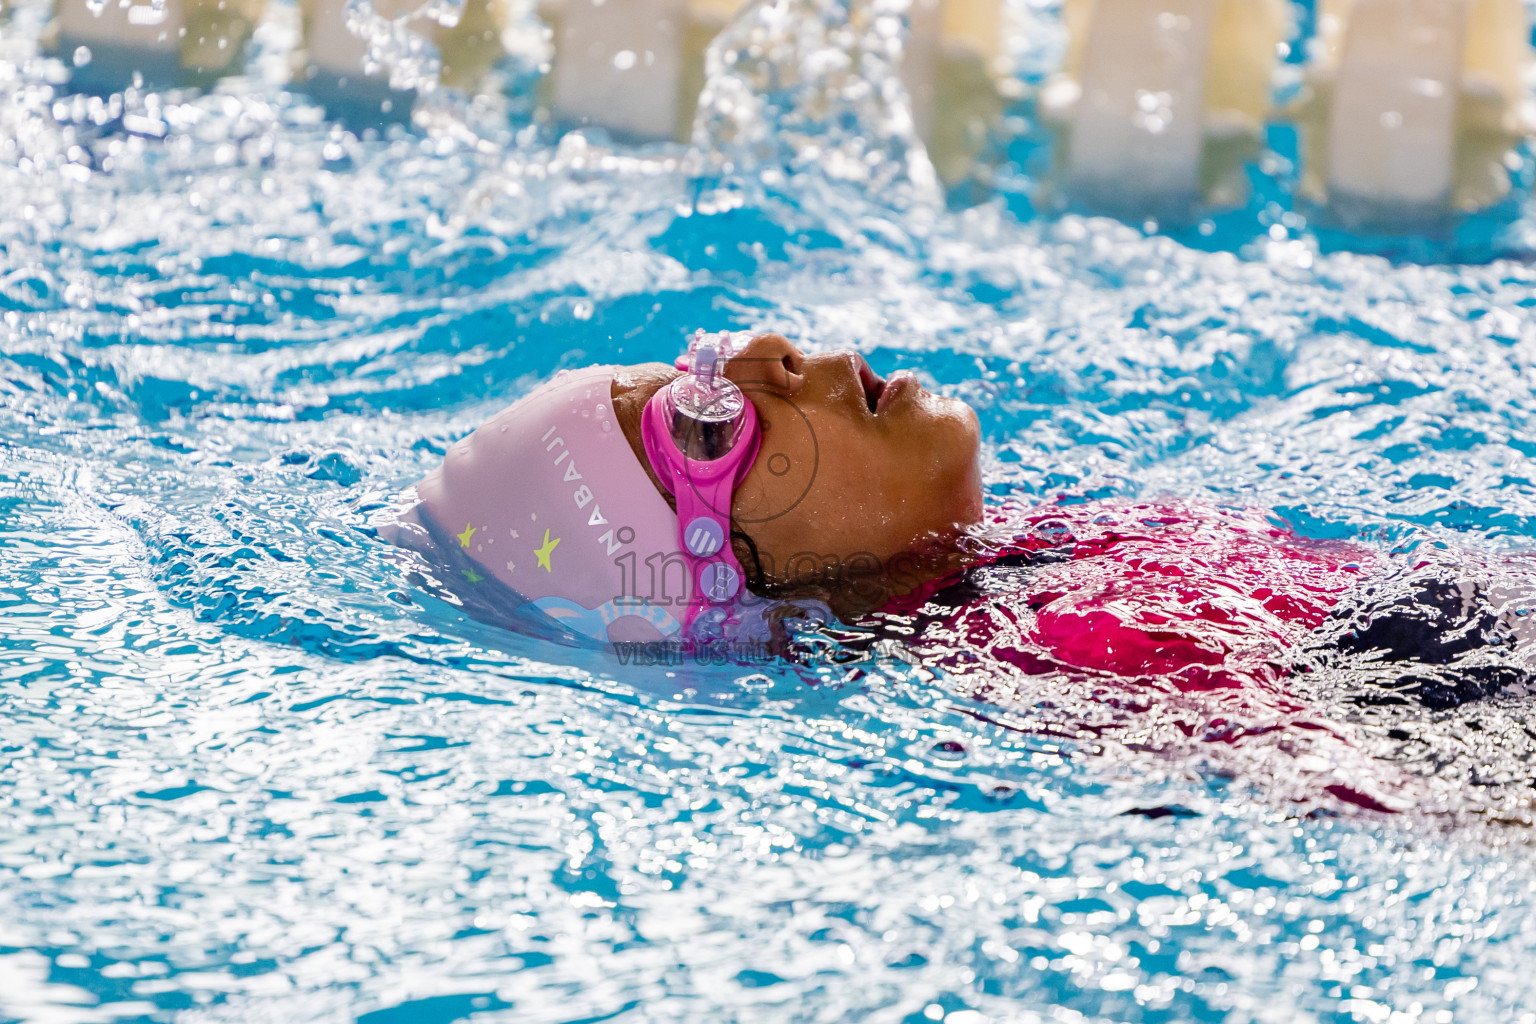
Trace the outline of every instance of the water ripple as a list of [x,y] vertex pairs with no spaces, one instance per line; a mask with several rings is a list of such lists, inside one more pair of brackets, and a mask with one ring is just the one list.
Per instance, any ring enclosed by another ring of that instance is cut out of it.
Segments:
[[[993,491],[1019,497],[1175,497],[1274,510],[1308,536],[1355,539],[1390,560],[1438,547],[1486,560],[1528,551],[1535,523],[1532,268],[1522,259],[1415,263],[1221,227],[1229,251],[1078,214],[1032,218],[1015,193],[951,211],[925,182],[898,94],[874,89],[816,107],[842,71],[775,92],[760,86],[794,46],[720,64],[695,148],[615,149],[437,96],[423,125],[366,142],[324,123],[312,105],[253,75],[239,89],[105,101],[56,92],[34,44],[42,8],[23,3],[0,44],[0,697],[0,1016],[31,1020],[320,1021],[1119,1021],[1524,1020],[1536,931],[1529,853],[1514,831],[1424,830],[1420,818],[1300,817],[1255,761],[1246,776],[1185,746],[1149,752],[1060,728],[1048,709],[988,704],[946,671],[822,636],[826,657],[751,671],[690,666],[642,670],[481,625],[425,591],[371,530],[372,515],[477,423],[563,366],[668,358],[692,326],[775,327],[815,348],[855,345],[883,372],[906,366],[979,408]],[[1443,773],[1475,802],[1526,789],[1523,697],[1422,718],[1407,743],[1391,736],[1403,723],[1330,704],[1320,682],[1319,708],[1407,773]],[[887,80],[884,25],[871,28],[860,81]],[[818,169],[798,141],[831,133],[839,163]],[[724,123],[721,102],[749,93],[759,121]],[[1037,50],[1060,44],[1047,10]],[[821,21],[794,45],[825,47]]]

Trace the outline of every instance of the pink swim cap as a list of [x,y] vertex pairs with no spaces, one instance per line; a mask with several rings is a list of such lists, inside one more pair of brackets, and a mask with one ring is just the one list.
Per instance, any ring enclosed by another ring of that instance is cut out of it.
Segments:
[[603,642],[649,642],[676,636],[692,596],[686,563],[677,547],[677,519],[630,447],[612,407],[613,366],[562,372],[453,445],[442,465],[417,485],[418,505],[407,515],[426,529],[435,544],[469,560],[453,587],[458,591],[495,581],[573,634]]

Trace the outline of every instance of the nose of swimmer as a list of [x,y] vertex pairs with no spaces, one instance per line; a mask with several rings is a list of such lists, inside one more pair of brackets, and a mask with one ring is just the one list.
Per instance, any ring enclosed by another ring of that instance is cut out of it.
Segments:
[[782,335],[762,333],[750,341],[726,364],[725,376],[739,386],[762,386],[792,394],[798,392],[804,385],[806,356]]

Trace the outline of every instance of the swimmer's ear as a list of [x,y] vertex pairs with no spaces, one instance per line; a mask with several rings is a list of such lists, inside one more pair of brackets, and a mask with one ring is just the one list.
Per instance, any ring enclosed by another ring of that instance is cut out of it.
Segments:
[[793,396],[804,386],[805,380],[802,374],[805,355],[782,335],[769,333],[758,335],[746,344],[726,365],[724,375],[739,386],[748,385],[763,387]]

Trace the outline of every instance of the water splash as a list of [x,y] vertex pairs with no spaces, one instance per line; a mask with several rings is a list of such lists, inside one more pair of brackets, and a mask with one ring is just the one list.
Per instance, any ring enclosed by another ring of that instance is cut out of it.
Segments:
[[[63,66],[37,54],[42,8],[22,5],[0,34],[0,634],[0,698],[8,717],[0,772],[0,958],[28,987],[0,986],[0,1010],[190,1021],[512,1020],[805,1018],[1154,1020],[1523,1019],[1535,933],[1529,853],[1508,838],[1351,818],[1298,819],[1188,752],[1096,755],[1091,741],[1012,721],[933,667],[823,637],[825,663],[742,674],[692,666],[643,672],[479,626],[417,590],[367,534],[369,507],[421,476],[459,436],[563,365],[668,358],[693,326],[777,327],[817,348],[856,344],[883,373],[903,366],[979,407],[995,488],[1030,498],[1172,495],[1279,510],[1306,535],[1351,538],[1386,553],[1444,544],[1492,556],[1531,542],[1532,271],[1523,261],[1421,266],[1270,240],[1219,253],[1082,215],[1020,220],[1003,202],[951,213],[883,189],[907,164],[893,113],[868,134],[879,159],[861,182],[776,150],[699,181],[683,149],[636,150],[551,138],[541,126],[436,96],[430,122],[369,142],[343,131],[281,82],[253,76],[237,94],[127,92],[117,101],[66,96],[50,83]],[[1524,707],[1514,699],[1482,710],[1417,718],[1411,743],[1391,739],[1392,720],[1356,722],[1411,771],[1454,757],[1450,778],[1524,785],[1508,746]],[[835,148],[853,123],[797,105],[810,86],[762,114]],[[874,89],[854,98],[880,108],[900,98]]]
[[716,169],[740,168],[751,174],[765,167],[795,171],[810,168],[830,178],[879,189],[900,183],[920,196],[935,196],[935,176],[916,134],[909,101],[899,76],[907,4],[901,0],[762,0],[747,7],[711,45],[707,57],[707,78],[695,120],[692,140]]
[[417,6],[407,5],[406,9],[383,14],[371,0],[346,0],[345,21],[347,30],[366,43],[366,54],[361,68],[368,75],[386,74],[391,90],[430,93],[437,87],[442,67],[442,59],[437,46],[422,30],[423,24],[451,26],[457,24],[463,5],[452,0],[430,0]]

